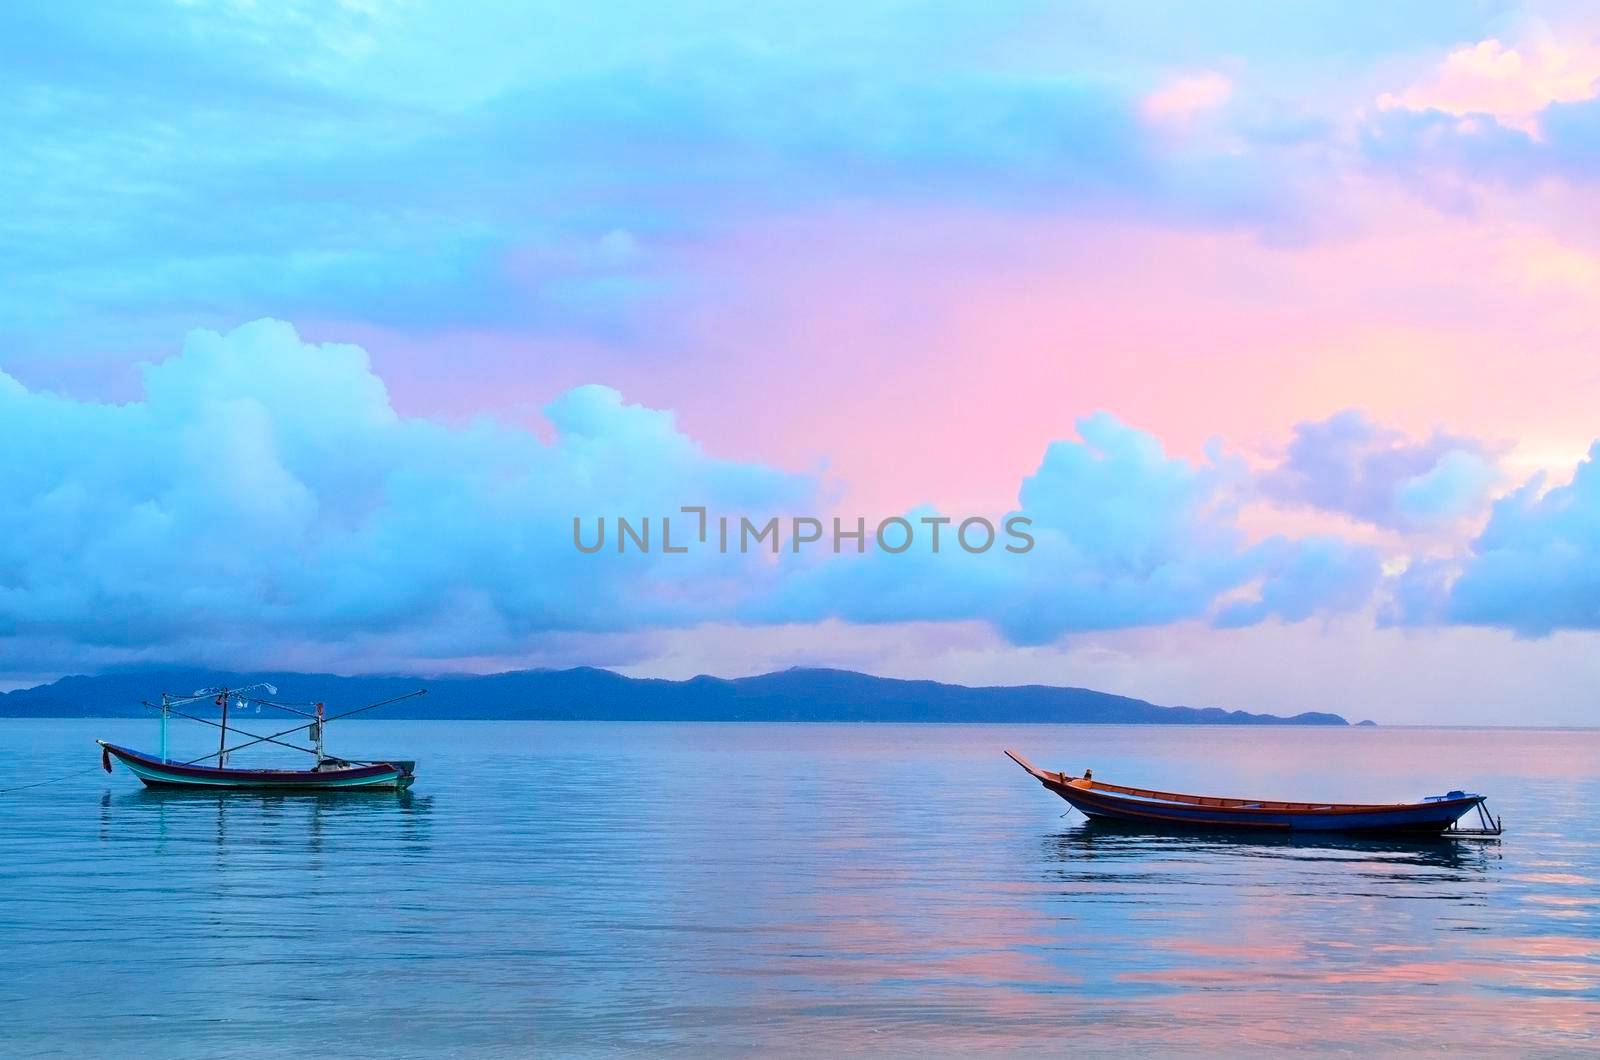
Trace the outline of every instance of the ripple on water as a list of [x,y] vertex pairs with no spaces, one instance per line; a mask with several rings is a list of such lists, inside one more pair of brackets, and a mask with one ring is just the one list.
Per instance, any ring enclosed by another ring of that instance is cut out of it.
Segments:
[[[133,1050],[206,1057],[247,1042],[255,1055],[298,1055],[330,1045],[380,1056],[425,1052],[519,1056],[534,1050],[893,1052],[1076,1047],[1104,1051],[1324,1048],[1592,1048],[1600,1021],[1600,846],[1589,810],[1600,793],[1600,733],[1058,727],[356,722],[341,729],[355,752],[419,758],[419,785],[405,795],[271,796],[147,792],[121,771],[0,797],[7,854],[0,866],[1,1042],[9,1054]],[[1391,843],[1345,839],[1172,837],[1091,829],[998,753],[1019,745],[1037,760],[1112,777],[1222,793],[1388,800],[1466,785],[1489,792],[1510,831],[1498,842]],[[94,755],[94,736],[141,743],[146,727],[128,722],[7,721],[0,762],[6,778],[69,772]]]

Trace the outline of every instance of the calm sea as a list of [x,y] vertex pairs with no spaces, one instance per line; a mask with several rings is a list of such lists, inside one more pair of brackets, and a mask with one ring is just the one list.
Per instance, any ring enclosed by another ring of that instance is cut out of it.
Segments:
[[[1600,1046],[1600,732],[1103,726],[463,723],[355,721],[329,727],[331,750],[418,758],[418,785],[407,795],[220,796],[149,793],[120,768],[0,798],[0,1053],[10,1055],[511,1056],[617,1052],[949,1055],[969,1050],[1134,1053],[1306,1047],[1343,1051],[1575,1052]],[[1167,838],[1095,830],[1000,754],[1009,745],[1047,768],[1092,769],[1103,779],[1253,796],[1388,802],[1461,788],[1486,792],[1508,829],[1502,840],[1409,843]],[[141,747],[155,743],[151,722],[7,721],[0,724],[0,787],[96,764],[96,735]],[[209,738],[191,731],[184,749],[203,754]]]

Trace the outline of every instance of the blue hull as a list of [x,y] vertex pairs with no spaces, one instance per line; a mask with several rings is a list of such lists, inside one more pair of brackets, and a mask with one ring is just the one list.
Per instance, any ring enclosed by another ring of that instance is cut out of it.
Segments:
[[325,771],[227,769],[166,762],[152,756],[100,741],[107,755],[113,756],[148,786],[222,790],[332,791],[341,790],[404,789],[413,782],[412,763],[375,763]]
[[1456,800],[1400,805],[1390,808],[1359,810],[1274,812],[1162,803],[1111,796],[1046,781],[1045,785],[1091,820],[1132,824],[1144,827],[1168,827],[1279,832],[1329,832],[1377,834],[1438,835],[1484,800],[1477,796]]
[[1038,769],[1010,750],[1005,753],[1036,779],[1091,820],[1159,829],[1197,829],[1284,833],[1346,833],[1421,836],[1442,834],[1464,815],[1484,804],[1484,796],[1452,791],[1449,796],[1411,804],[1324,804],[1200,796],[1125,787],[1092,780],[1087,774],[1080,778]]

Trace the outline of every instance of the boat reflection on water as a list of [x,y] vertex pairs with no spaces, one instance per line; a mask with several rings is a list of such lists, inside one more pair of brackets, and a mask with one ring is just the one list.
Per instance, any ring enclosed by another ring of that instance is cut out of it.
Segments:
[[344,807],[399,807],[402,811],[421,808],[431,804],[432,796],[418,796],[412,790],[374,789],[342,789],[336,792],[311,790],[290,790],[284,791],[187,788],[144,788],[134,789],[114,797],[116,803],[126,805],[201,804],[279,807],[311,807],[319,811],[326,809],[337,811]]
[[[142,787],[117,795],[105,794],[100,801],[102,841],[111,839],[128,826],[153,824],[153,835],[159,845],[171,839],[190,844],[208,832],[219,849],[228,842],[235,825],[241,836],[268,845],[287,845],[292,836],[311,853],[321,853],[325,830],[332,826],[337,837],[350,830],[398,824],[399,830],[387,829],[387,839],[399,843],[402,850],[414,853],[428,849],[427,818],[433,807],[433,795],[417,795],[409,790],[275,791],[163,787]],[[383,841],[385,829],[368,835],[372,841]]]
[[1211,864],[1220,859],[1263,859],[1355,868],[1392,866],[1395,872],[1415,881],[1417,868],[1464,870],[1477,879],[1500,857],[1500,839],[1465,839],[1440,836],[1389,838],[1340,833],[1271,833],[1218,831],[1176,832],[1130,824],[1089,820],[1044,839],[1048,861],[1080,865],[1087,861],[1133,862],[1163,860],[1203,861]]

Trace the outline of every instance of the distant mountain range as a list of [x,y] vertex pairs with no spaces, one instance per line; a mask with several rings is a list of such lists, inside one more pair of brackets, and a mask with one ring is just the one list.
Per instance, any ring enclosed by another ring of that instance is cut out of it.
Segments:
[[845,670],[800,668],[733,680],[702,676],[683,681],[626,677],[610,671],[588,667],[562,670],[535,670],[486,675],[346,677],[303,673],[228,673],[188,669],[125,670],[101,675],[66,677],[45,686],[0,694],[0,717],[148,717],[141,700],[157,700],[163,691],[183,694],[211,686],[237,687],[263,680],[276,685],[283,701],[325,701],[331,714],[427,687],[428,695],[389,706],[371,716],[397,718],[531,720],[1092,723],[1348,725],[1346,719],[1333,713],[1307,712],[1290,717],[1184,706],[1160,706],[1138,699],[1082,688],[1041,686],[977,687],[883,678]]

